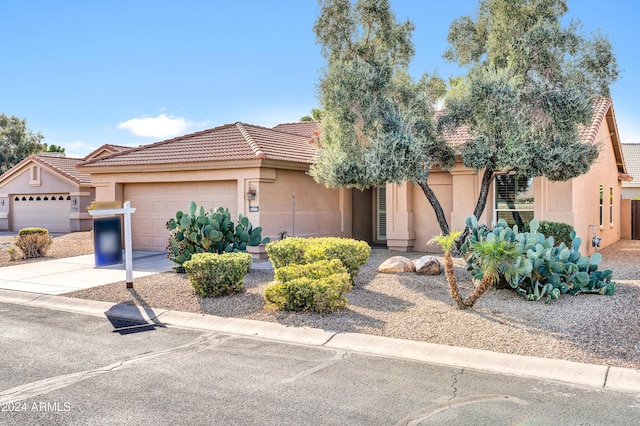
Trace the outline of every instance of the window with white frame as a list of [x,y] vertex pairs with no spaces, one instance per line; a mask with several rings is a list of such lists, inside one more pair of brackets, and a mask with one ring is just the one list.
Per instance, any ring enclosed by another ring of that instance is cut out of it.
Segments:
[[612,226],[614,222],[613,211],[613,187],[610,187],[609,190],[609,213],[610,223]]
[[494,185],[494,196],[495,220],[504,219],[509,226],[517,225],[520,230],[534,218],[534,189],[533,178],[527,178],[509,174],[504,174],[495,176]]
[[604,225],[604,185],[600,183],[599,188],[599,225],[602,226]]

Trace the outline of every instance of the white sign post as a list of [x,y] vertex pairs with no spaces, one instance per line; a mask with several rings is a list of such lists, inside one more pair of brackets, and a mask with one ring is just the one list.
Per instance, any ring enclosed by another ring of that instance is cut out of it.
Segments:
[[126,283],[126,288],[133,288],[132,252],[131,216],[132,213],[135,213],[136,208],[131,208],[129,200],[124,203],[124,208],[120,209],[113,209],[91,210],[88,211],[91,216],[114,215],[118,215],[122,214],[124,217],[125,253]]

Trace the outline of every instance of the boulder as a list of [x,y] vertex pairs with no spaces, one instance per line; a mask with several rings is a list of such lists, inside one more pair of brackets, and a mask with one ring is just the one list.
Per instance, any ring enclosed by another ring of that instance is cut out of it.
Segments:
[[413,264],[408,258],[401,256],[393,256],[382,263],[379,267],[377,272],[384,273],[392,273],[413,272],[416,270]]
[[431,255],[427,255],[413,261],[416,273],[422,275],[441,275],[441,265],[437,258]]

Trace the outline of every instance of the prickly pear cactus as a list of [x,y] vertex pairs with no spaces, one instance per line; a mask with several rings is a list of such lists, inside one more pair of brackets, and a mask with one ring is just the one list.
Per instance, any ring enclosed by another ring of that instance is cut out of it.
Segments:
[[188,212],[178,211],[174,218],[169,219],[166,226],[170,233],[169,242],[167,246],[168,258],[177,265],[175,269],[179,272],[183,272],[183,263],[191,259],[192,254],[208,252],[221,254],[227,252],[245,252],[248,246],[255,246],[268,243],[270,238],[261,239],[261,227],[253,228],[247,217],[240,215],[237,226],[233,223],[228,209],[220,208],[206,212],[203,206],[198,207],[196,203],[192,201],[189,205]]
[[563,242],[556,246],[553,237],[547,237],[537,232],[539,223],[534,218],[529,225],[530,232],[519,232],[517,226],[510,228],[503,219],[492,229],[484,225],[479,225],[475,217],[469,217],[466,222],[470,232],[468,237],[461,249],[467,262],[468,269],[477,280],[484,274],[480,267],[481,263],[472,249],[472,242],[485,240],[489,236],[515,243],[519,253],[523,255],[517,267],[520,272],[507,281],[503,279],[502,285],[511,287],[528,300],[538,300],[544,297],[548,300],[558,298],[561,294],[596,293],[611,296],[615,291],[615,285],[611,280],[612,270],[597,270],[603,258],[598,252],[589,257],[581,255],[579,251],[581,240],[574,232],[571,233],[572,243],[568,248]]

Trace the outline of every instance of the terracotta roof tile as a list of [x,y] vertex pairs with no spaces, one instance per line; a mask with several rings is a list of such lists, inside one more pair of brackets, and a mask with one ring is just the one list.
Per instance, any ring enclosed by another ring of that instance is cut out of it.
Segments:
[[82,184],[86,184],[91,182],[90,175],[79,172],[75,166],[84,160],[77,158],[72,158],[61,156],[54,156],[42,154],[34,156],[34,160],[42,164],[46,165],[73,180]]
[[633,177],[633,183],[640,183],[640,144],[635,143],[629,143],[627,144],[621,144],[622,149],[628,174]]
[[98,153],[105,151],[111,153],[121,152],[132,148],[131,146],[127,146],[110,144],[104,144],[94,150],[82,159],[87,160],[93,158]]
[[7,179],[20,171],[23,165],[29,162],[35,162],[69,179],[78,184],[88,184],[91,182],[89,174],[79,172],[75,166],[83,161],[84,159],[67,157],[57,154],[44,154],[32,155],[24,159],[0,176],[0,181],[3,181]]
[[276,130],[242,123],[233,123],[195,133],[131,149],[106,156],[85,161],[80,165],[88,167],[145,165],[205,162],[217,162],[262,159],[278,160],[311,164],[314,156],[313,149],[308,142],[308,138],[304,136],[281,132]]
[[305,122],[284,123],[276,125],[273,129],[282,132],[298,135],[304,136],[308,138],[312,138],[315,132],[319,131],[319,123],[316,121],[303,121]]

